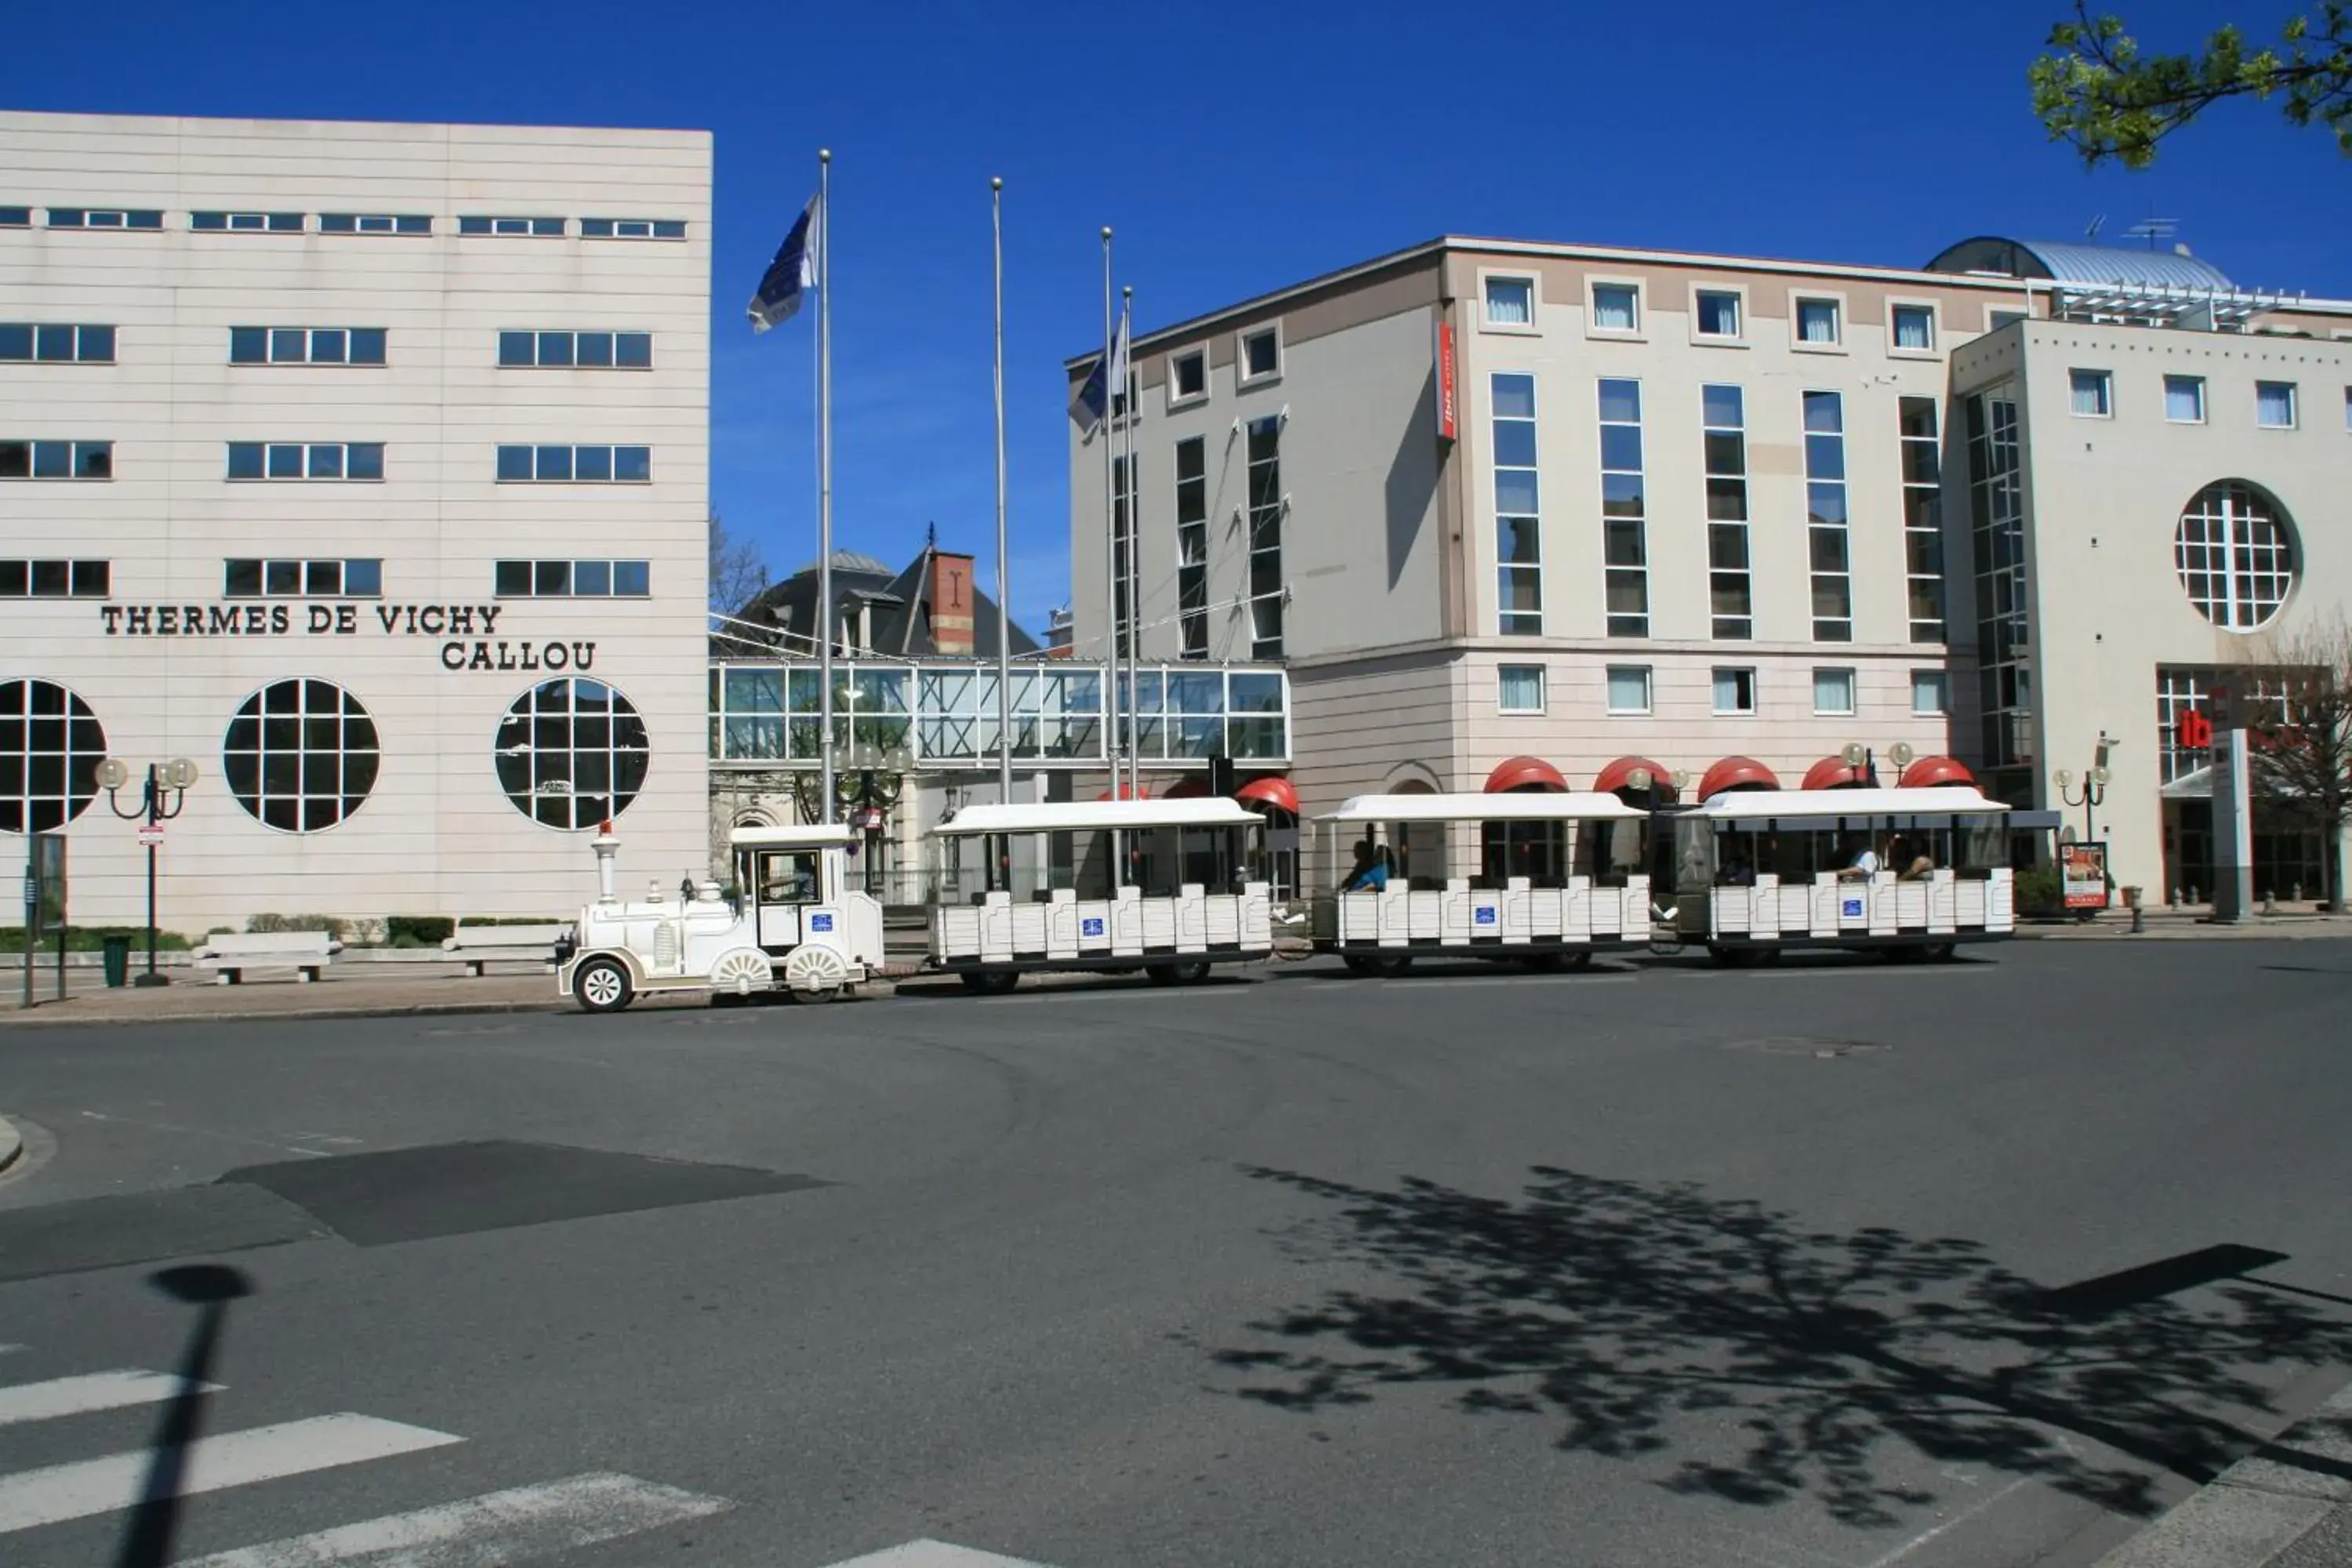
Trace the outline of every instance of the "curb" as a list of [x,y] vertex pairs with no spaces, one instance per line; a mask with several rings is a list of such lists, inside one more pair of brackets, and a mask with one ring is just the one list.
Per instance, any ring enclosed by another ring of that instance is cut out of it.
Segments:
[[555,1012],[569,1005],[551,997],[546,1002],[498,1001],[394,1004],[363,1004],[275,1011],[247,1011],[172,1014],[156,1016],[40,1016],[37,1012],[29,1016],[0,1017],[0,1038],[12,1029],[48,1029],[144,1026],[234,1022],[310,1021],[392,1017]]
[[0,1117],[0,1173],[4,1173],[15,1165],[23,1152],[23,1140],[15,1126],[5,1117]]
[[2352,1458],[2352,1385],[2346,1385],[2306,1416],[2240,1461],[2095,1564],[2093,1568],[2260,1568],[2282,1556],[2333,1512],[2352,1501],[2352,1479],[2347,1479],[2347,1460]]

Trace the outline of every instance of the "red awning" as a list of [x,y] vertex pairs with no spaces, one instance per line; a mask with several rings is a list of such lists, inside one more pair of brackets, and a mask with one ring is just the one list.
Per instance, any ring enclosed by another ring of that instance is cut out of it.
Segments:
[[1567,782],[1556,768],[1540,759],[1523,755],[1510,758],[1496,765],[1484,784],[1484,793],[1507,793],[1517,791],[1568,793]]
[[1292,782],[1281,775],[1267,775],[1250,780],[1234,792],[1234,800],[1246,805],[1264,805],[1273,806],[1296,816],[1301,812],[1298,798]]
[[[1122,781],[1117,786],[1116,798],[1122,800],[1145,799],[1152,798],[1150,787],[1147,783],[1139,790]],[[1114,798],[1112,790],[1105,790],[1097,796],[1097,801],[1108,801]]]
[[1202,777],[1187,775],[1161,792],[1160,798],[1172,799],[1205,797],[1209,793],[1207,783]]
[[1753,759],[1741,756],[1730,756],[1720,760],[1707,770],[1698,786],[1697,800],[1703,803],[1717,795],[1734,789],[1778,790],[1780,786],[1777,778],[1769,768]]
[[1862,767],[1848,763],[1841,757],[1823,758],[1808,769],[1801,786],[1807,792],[1865,786],[1870,783],[1869,775]]
[[1655,762],[1637,755],[1620,758],[1602,768],[1592,787],[1595,793],[1606,794],[1616,793],[1632,788],[1627,778],[1636,769],[1647,769],[1664,794],[1671,797],[1675,793],[1670,772]]
[[1940,785],[1961,785],[1975,787],[1976,783],[1971,773],[1956,760],[1948,756],[1935,755],[1916,758],[1903,773],[1897,787],[1926,787]]

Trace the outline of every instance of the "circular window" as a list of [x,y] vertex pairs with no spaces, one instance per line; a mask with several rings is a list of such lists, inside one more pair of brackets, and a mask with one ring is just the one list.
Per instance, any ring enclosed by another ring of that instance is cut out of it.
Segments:
[[625,810],[644,784],[651,749],[645,724],[634,706],[616,689],[586,678],[562,678],[543,682],[520,695],[510,707],[497,733],[496,760],[500,784],[516,808],[541,825],[568,830],[593,827]]
[[2181,517],[2176,537],[2176,564],[2181,581],[2193,605],[2214,626],[2237,631],[2256,630],[2276,616],[2294,587],[2297,574],[2290,521],[2272,496],[2249,483],[2233,480],[2210,485],[2194,499]]
[[379,770],[381,752],[376,725],[362,705],[341,687],[317,679],[288,679],[269,685],[247,699],[229,723],[224,744],[224,771],[231,794],[247,813],[268,827],[301,834],[332,827],[357,810],[372,790]]
[[87,702],[68,689],[45,680],[17,679],[0,683],[0,830],[19,834],[56,830],[79,816],[96,796],[96,766],[107,755],[103,729]]

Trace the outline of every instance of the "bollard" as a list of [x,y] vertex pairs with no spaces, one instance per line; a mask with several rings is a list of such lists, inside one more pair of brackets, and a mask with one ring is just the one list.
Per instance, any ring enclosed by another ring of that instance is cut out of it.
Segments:
[[2133,934],[2143,934],[2145,930],[2142,889],[2137,887],[2126,887],[2122,890],[2126,905],[2130,910],[2132,921],[2130,930]]
[[2176,884],[2170,890],[2169,906],[2176,910],[2179,908],[2182,902],[2182,894],[2179,887]]
[[2273,892],[2266,890],[2262,897],[2262,913],[2266,916],[2275,915],[2277,911],[2275,897]]
[[2292,887],[2290,903],[2301,903],[2304,900],[2304,886],[2298,882]]
[[2188,902],[2192,905],[2200,903],[2200,889],[2194,884],[2190,884],[2188,892]]

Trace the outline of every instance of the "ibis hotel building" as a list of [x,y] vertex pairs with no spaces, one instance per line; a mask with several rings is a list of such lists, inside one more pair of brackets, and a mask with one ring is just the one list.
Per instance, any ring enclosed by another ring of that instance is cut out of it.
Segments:
[[[0,837],[63,831],[76,923],[133,923],[143,916],[146,862],[132,823],[147,763],[193,761],[193,786],[165,795],[159,864],[161,923],[191,933],[258,915],[558,915],[580,903],[592,878],[583,834],[613,819],[637,865],[675,876],[706,866],[705,617],[711,142],[707,132],[178,119],[0,112]],[[133,781],[110,799],[97,765],[108,756],[129,763]]]
[[[2352,304],[2252,290],[2186,251],[1972,238],[1912,268],[1446,237],[1142,334],[1134,346],[1131,431],[1119,422],[1108,522],[1101,439],[1074,429],[1070,448],[1077,647],[1100,647],[1107,619],[1150,660],[1279,658],[1289,667],[1295,793],[1308,816],[1360,792],[1612,787],[1645,761],[1691,798],[1727,787],[1854,782],[1844,749],[1865,747],[1887,784],[1906,747],[1913,783],[1961,778],[2110,842],[2116,878],[2163,894],[2212,887],[2204,694],[2278,634],[2344,612],[2352,585]],[[2281,896],[2320,884],[2312,837],[2266,829],[2256,807],[2258,881]],[[1106,549],[1137,590],[1106,604]],[[2083,776],[2103,763],[2107,782],[2084,818]],[[1099,352],[1067,362],[1076,387]]]

